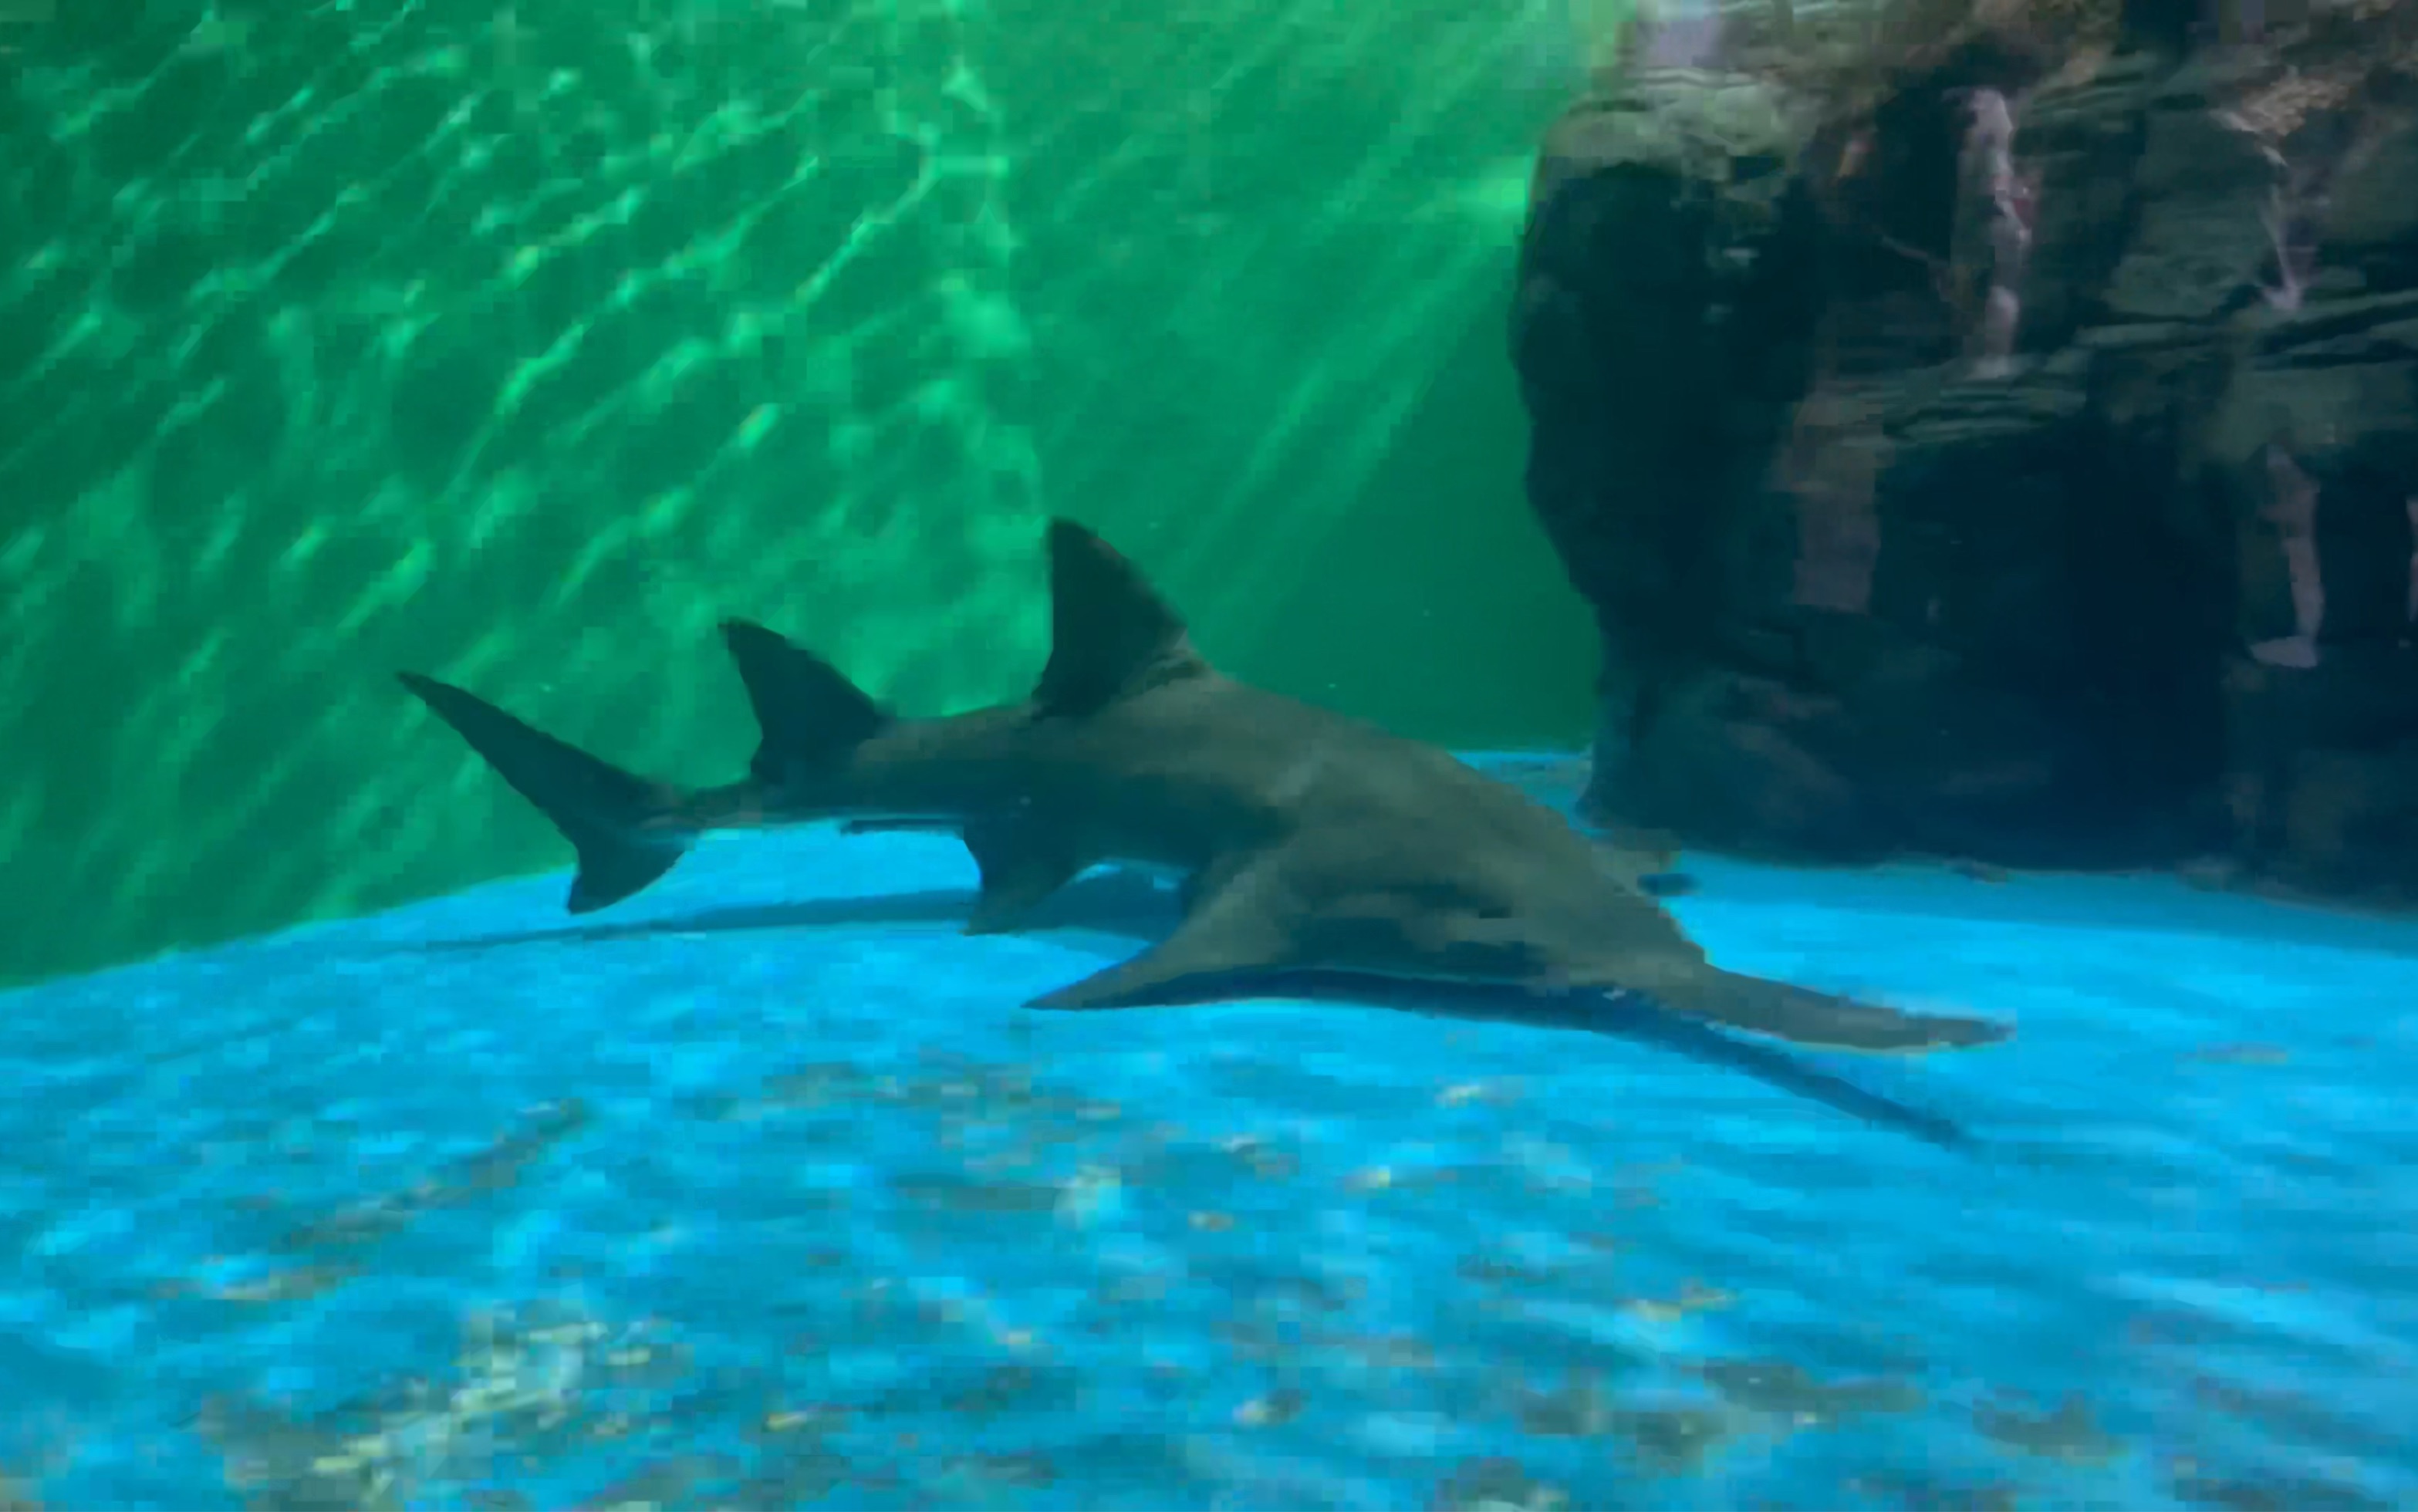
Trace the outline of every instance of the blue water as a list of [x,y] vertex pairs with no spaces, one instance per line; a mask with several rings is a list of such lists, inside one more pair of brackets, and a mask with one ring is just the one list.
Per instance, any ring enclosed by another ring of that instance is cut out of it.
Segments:
[[1016,1004],[1131,950],[1172,917],[1165,895],[1117,874],[1086,878],[1029,935],[960,937],[972,870],[952,841],[812,832],[712,845],[635,903],[574,922],[555,876],[20,992],[0,1000],[0,1475],[52,1507],[934,1507],[1201,1508],[1647,1507],[2418,1505],[2417,929],[2206,895],[2160,880],[1972,879],[1923,869],[1804,874],[1706,861],[1677,910],[1722,964],[1821,986],[2017,1018],[2013,1044],[1965,1056],[1847,1061],[1868,1082],[1968,1120],[1987,1148],[1951,1154],[1627,1042],[1282,1001],[1088,1016],[1032,1015]]

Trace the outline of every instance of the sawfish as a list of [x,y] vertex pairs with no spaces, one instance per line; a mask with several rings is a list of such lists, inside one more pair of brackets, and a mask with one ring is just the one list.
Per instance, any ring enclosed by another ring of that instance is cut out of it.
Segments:
[[1011,931],[1080,873],[1114,863],[1178,878],[1181,920],[1163,939],[1027,1004],[1065,1013],[1169,1006],[1314,986],[1422,1014],[1604,1032],[1652,1040],[1945,1143],[1957,1128],[1735,1031],[1800,1046],[1878,1053],[1968,1048],[2006,1040],[2012,1028],[1982,1017],[1905,1011],[1717,967],[1652,893],[1555,810],[1441,749],[1221,674],[1195,648],[1187,625],[1132,562],[1090,530],[1062,518],[1047,527],[1053,641],[1045,669],[1026,700],[938,717],[909,717],[884,707],[826,660],[754,622],[727,619],[721,628],[762,733],[744,779],[689,792],[621,770],[453,685],[408,672],[401,680],[559,831],[577,854],[568,909],[590,913],[640,893],[709,832],[834,821],[857,829],[936,829],[960,835],[980,874],[968,932]]

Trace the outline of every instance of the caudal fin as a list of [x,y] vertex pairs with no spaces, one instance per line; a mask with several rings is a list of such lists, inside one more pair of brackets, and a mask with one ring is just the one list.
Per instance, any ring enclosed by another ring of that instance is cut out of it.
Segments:
[[721,629],[761,731],[761,741],[750,768],[757,780],[769,785],[830,770],[892,721],[888,712],[831,664],[760,625],[736,619],[724,620]]
[[673,829],[648,827],[669,812],[669,791],[543,732],[462,689],[414,673],[402,673],[398,680],[460,735],[516,791],[539,809],[575,848],[577,864],[567,905],[574,915],[595,911],[635,894],[669,871],[688,847],[691,837]]

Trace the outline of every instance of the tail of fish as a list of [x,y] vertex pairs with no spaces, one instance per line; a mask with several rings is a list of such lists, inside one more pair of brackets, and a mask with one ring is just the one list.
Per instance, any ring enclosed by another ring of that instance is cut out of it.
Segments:
[[677,812],[677,795],[668,787],[628,772],[543,732],[462,689],[417,674],[404,673],[399,680],[459,734],[516,791],[540,810],[576,849],[576,868],[567,902],[570,913],[591,913],[635,894],[666,873],[693,843],[693,832],[667,822]]

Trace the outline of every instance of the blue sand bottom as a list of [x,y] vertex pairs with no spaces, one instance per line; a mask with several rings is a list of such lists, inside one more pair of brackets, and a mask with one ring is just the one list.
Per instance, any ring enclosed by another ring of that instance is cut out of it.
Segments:
[[1079,882],[1031,934],[962,937],[972,870],[953,841],[815,831],[711,845],[642,898],[594,919],[563,915],[561,877],[517,880],[393,912],[18,992],[0,1007],[0,1478],[52,1508],[390,1507],[1744,1508],[2418,1506],[2417,930],[2199,894],[2158,880],[1970,879],[1921,869],[1812,875],[1706,861],[1677,911],[1725,966],[1916,1005],[1952,1005],[2021,1021],[2012,1045],[1922,1061],[1845,1060],[1864,1082],[1967,1119],[1986,1148],[1954,1155],[1623,1040],[1276,1000],[1097,1016],[1042,1016],[1016,1005],[1132,950],[1172,918],[1165,894],[1114,873]]

